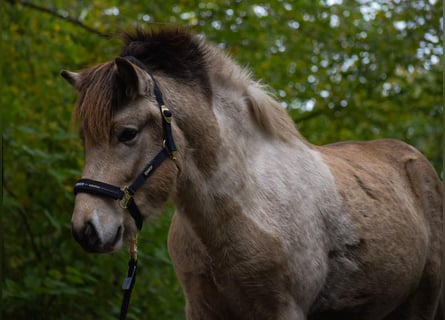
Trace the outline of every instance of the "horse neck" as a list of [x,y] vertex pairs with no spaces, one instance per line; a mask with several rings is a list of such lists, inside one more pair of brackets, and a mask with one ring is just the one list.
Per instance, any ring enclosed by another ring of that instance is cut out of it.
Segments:
[[[278,139],[263,131],[253,119],[242,92],[220,90],[214,93],[213,102],[213,112],[203,125],[208,127],[214,125],[213,130],[209,135],[213,137],[213,144],[199,145],[200,151],[195,147],[189,149],[194,151],[185,156],[185,163],[178,181],[175,202],[178,214],[188,220],[192,227],[204,243],[220,246],[228,241],[228,237],[244,223],[249,223],[256,218],[250,214],[257,206],[262,205],[258,201],[258,181],[264,179],[264,175],[268,176],[270,183],[274,185],[273,179],[282,179],[286,174],[286,169],[275,164],[281,155],[292,149],[295,155],[301,150],[307,150],[308,146],[294,136],[291,142]],[[198,151],[204,159],[194,156]],[[203,165],[211,162],[213,165]]]

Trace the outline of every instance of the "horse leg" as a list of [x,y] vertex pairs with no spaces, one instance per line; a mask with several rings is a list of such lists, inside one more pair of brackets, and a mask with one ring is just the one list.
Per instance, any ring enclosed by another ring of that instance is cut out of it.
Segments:
[[417,290],[411,295],[394,311],[383,320],[443,320],[443,317],[440,317],[441,310],[440,308],[441,290],[440,281],[437,280],[437,273],[434,275],[424,275]]
[[406,299],[404,303],[395,310],[386,320],[431,320],[438,319],[439,315],[436,314],[436,310],[440,313],[441,294],[443,277],[441,265],[442,261],[442,257],[441,253],[442,249],[442,214],[443,204],[442,200],[443,188],[433,169],[425,158],[420,158],[414,159],[410,158],[406,161],[405,166],[410,181],[411,181],[414,192],[420,200],[421,205],[423,209],[425,219],[430,227],[430,246],[422,277],[416,291]]
[[280,306],[271,314],[267,313],[268,309],[267,300],[262,306],[265,312],[259,312],[261,308],[253,306],[250,312],[246,311],[234,313],[230,307],[230,303],[224,295],[220,294],[211,275],[206,275],[189,274],[185,275],[181,275],[183,285],[186,298],[186,320],[254,320],[263,319],[286,320],[305,320],[307,319],[302,309],[294,303],[293,298],[289,297],[284,304]]
[[298,306],[294,304],[291,304],[290,306],[280,312],[280,314],[274,319],[281,320],[305,320],[307,319],[302,309]]
[[439,303],[438,308],[436,312],[436,316],[435,320],[441,320],[445,319],[445,305],[444,292],[442,292],[442,295]]
[[177,275],[185,296],[186,304],[185,311],[187,320],[214,320],[231,319],[224,314],[224,303],[215,285],[212,273],[210,269],[211,262],[203,245],[191,230],[186,221],[177,213],[173,216],[170,228],[168,244],[169,252]]
[[217,289],[212,280],[205,275],[188,274],[182,277],[186,302],[186,320],[215,320],[236,319],[230,313],[222,296],[218,293]]

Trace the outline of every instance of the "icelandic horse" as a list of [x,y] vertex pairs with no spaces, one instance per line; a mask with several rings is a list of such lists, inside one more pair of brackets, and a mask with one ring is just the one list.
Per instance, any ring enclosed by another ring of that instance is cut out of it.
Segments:
[[[176,207],[168,237],[169,253],[186,298],[186,319],[191,320],[229,319],[394,320],[434,319],[441,295],[443,185],[427,159],[416,149],[400,141],[385,139],[366,142],[352,141],[320,146],[312,145],[300,135],[284,108],[257,82],[221,50],[200,37],[179,29],[163,29],[149,32],[139,30],[124,35],[124,44],[121,55],[115,59],[77,72],[62,71],[62,76],[78,91],[79,97],[75,109],[85,150],[83,181],[100,181],[105,186],[118,186],[112,191],[137,205],[140,217],[135,221],[120,202],[106,196],[78,188],[72,220],[72,234],[87,251],[108,252],[117,250],[136,233],[141,220],[160,212],[170,198]],[[129,189],[145,174],[144,182],[137,183],[138,191]]]

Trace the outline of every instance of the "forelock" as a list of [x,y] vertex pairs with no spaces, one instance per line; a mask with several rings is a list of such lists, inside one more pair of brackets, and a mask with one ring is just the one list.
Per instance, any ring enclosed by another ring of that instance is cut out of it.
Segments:
[[111,121],[113,116],[127,101],[125,94],[123,85],[120,79],[117,75],[114,62],[107,62],[85,70],[81,72],[81,80],[79,88],[79,98],[76,105],[75,112],[75,117],[79,123],[80,129],[83,136],[87,137],[94,142],[109,140],[109,136],[111,127]]

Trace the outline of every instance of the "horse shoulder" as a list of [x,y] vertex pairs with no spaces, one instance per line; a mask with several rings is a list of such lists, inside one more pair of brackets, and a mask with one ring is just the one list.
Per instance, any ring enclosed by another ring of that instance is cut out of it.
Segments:
[[186,274],[191,272],[196,273],[201,273],[208,269],[209,262],[211,262],[205,247],[192,229],[192,228],[186,219],[182,217],[180,213],[176,212],[172,219],[168,236],[168,250],[173,262],[174,267],[178,274]]

